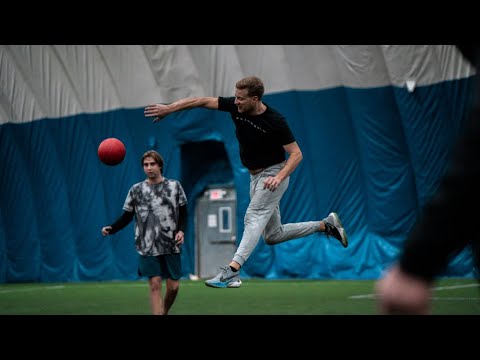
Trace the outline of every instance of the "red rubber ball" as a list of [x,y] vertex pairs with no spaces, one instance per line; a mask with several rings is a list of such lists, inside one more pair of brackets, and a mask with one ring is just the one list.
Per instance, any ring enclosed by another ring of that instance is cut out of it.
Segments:
[[111,166],[117,165],[121,163],[125,157],[126,153],[126,149],[123,143],[119,139],[115,138],[107,138],[101,142],[98,148],[98,156],[101,161],[105,164]]

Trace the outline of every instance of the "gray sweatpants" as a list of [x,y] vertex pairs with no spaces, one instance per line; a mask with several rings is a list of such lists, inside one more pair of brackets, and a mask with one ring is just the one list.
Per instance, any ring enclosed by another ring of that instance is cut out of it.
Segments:
[[238,248],[233,258],[233,260],[242,266],[246,262],[258,243],[259,239],[262,234],[267,245],[274,245],[289,240],[309,235],[320,230],[320,221],[314,221],[286,224],[282,225],[279,206],[280,200],[287,189],[289,184],[289,177],[283,180],[277,189],[273,192],[264,188],[263,182],[267,177],[276,175],[284,166],[285,162],[271,166],[254,175],[250,175],[250,202],[245,215],[243,235]]

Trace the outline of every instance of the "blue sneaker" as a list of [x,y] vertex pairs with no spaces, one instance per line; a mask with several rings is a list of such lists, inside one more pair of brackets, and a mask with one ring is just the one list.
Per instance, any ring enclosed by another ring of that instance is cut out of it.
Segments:
[[210,287],[219,288],[239,288],[242,283],[239,276],[240,271],[234,272],[231,269],[229,265],[223,266],[225,267],[220,267],[221,270],[219,274],[213,278],[205,281],[205,284]]
[[343,247],[346,248],[348,245],[348,239],[347,234],[340,220],[337,213],[331,212],[326,218],[322,220],[325,224],[325,233],[329,238],[329,234],[338,240],[339,240]]

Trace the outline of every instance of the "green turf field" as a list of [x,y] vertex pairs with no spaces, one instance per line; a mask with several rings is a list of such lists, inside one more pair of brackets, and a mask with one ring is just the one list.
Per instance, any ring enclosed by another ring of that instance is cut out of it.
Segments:
[[[202,281],[182,280],[176,302],[169,315],[357,315],[376,315],[376,306],[373,290],[374,281],[370,280],[355,281],[343,280],[269,280],[245,279],[241,288],[235,289],[218,289],[206,287]],[[150,315],[147,282],[143,280],[127,282],[85,282],[56,284],[50,283],[22,284],[0,284],[0,315]],[[442,315],[480,315],[480,287],[474,279],[442,279],[437,282],[433,297],[433,314]]]

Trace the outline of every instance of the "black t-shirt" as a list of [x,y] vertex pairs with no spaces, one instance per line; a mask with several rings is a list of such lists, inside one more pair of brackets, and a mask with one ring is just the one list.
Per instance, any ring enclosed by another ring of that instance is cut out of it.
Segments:
[[290,129],[286,120],[280,113],[266,104],[266,111],[259,115],[253,116],[239,113],[237,107],[234,103],[236,97],[218,97],[219,111],[230,112],[233,121],[236,127],[236,136],[239,142],[240,154],[240,159],[245,167],[252,170],[263,168],[280,163],[285,160],[285,151],[283,146],[296,141],[294,136]]

